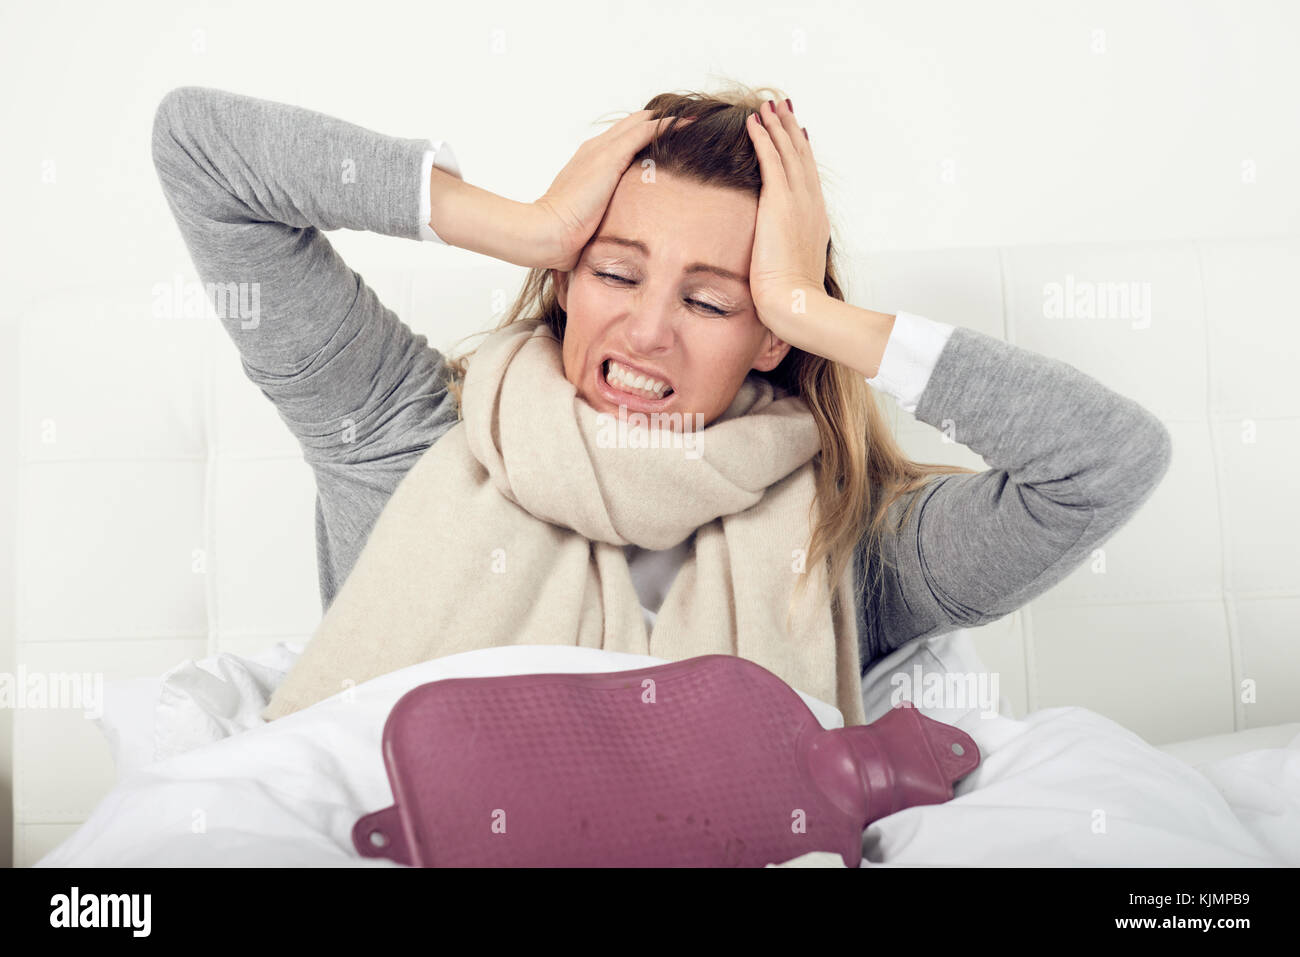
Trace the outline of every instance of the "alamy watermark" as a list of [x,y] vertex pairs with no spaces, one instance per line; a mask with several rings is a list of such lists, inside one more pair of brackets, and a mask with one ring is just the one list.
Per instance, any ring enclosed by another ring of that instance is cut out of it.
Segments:
[[696,459],[701,458],[705,423],[703,413],[628,413],[626,406],[620,404],[618,416],[605,412],[597,413],[598,429],[596,440],[599,448],[669,448],[685,449],[685,458]]
[[20,664],[15,674],[0,671],[0,709],[82,709],[85,718],[96,719],[103,716],[103,674],[99,672],[92,673],[60,672],[28,672],[25,666]]
[[915,664],[910,675],[905,671],[898,671],[889,678],[893,690],[890,697],[891,706],[897,706],[906,699],[921,708],[967,711],[978,708],[982,717],[991,718],[1000,715],[999,676],[998,672],[925,672],[920,664]]
[[148,937],[151,932],[151,893],[83,893],[79,887],[74,885],[67,894],[55,894],[50,900],[51,909],[49,923],[52,928],[130,928],[133,937]]
[[1151,282],[1076,280],[1073,274],[1067,274],[1064,282],[1048,282],[1043,285],[1043,316],[1048,319],[1130,319],[1133,329],[1145,329],[1151,325]]
[[260,282],[185,282],[176,274],[171,283],[157,283],[152,288],[152,315],[156,318],[207,318],[213,311],[218,319],[239,319],[241,328],[247,330],[256,329],[260,323]]

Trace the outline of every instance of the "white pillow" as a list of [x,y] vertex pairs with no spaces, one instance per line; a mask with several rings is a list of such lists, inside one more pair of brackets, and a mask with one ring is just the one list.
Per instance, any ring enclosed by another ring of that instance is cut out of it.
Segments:
[[184,662],[162,676],[153,729],[153,760],[160,761],[265,723],[260,714],[276,688],[287,675],[305,646],[299,642],[280,642],[271,648],[248,658],[224,652],[211,658]]
[[[103,713],[97,722],[108,742],[119,780],[138,768],[262,723],[259,715],[275,687],[292,666],[304,646],[302,642],[280,642],[271,648],[249,657],[225,653],[184,662],[162,675],[104,682]],[[915,668],[919,666],[922,674],[981,673],[985,671],[967,631],[960,630],[910,642],[872,665],[863,679],[863,701],[868,723],[886,714],[896,697],[921,698],[916,703],[927,716],[956,725],[964,714],[963,710],[927,707],[923,695],[906,694],[915,689]],[[843,718],[834,706],[800,693],[824,727],[843,727]],[[520,646],[540,670],[547,670],[547,646]],[[1008,699],[1001,697],[998,710],[1003,716],[1014,717]]]
[[115,680],[105,680],[102,690],[102,714],[94,720],[107,740],[119,782],[130,772],[153,762],[155,710],[161,693],[162,678],[154,676]]
[[[260,714],[280,681],[286,676],[305,645],[300,642],[282,642],[250,658],[226,653],[203,659],[184,661],[161,676],[105,682],[103,716],[98,722],[110,745],[119,781],[134,770],[264,724]],[[565,646],[521,645],[464,652],[447,658],[450,674],[463,665],[478,674],[510,673],[584,672],[621,669],[608,667],[608,656],[616,653]],[[836,707],[795,689],[825,729],[843,727],[843,717]],[[623,669],[639,668],[665,663],[663,658],[623,655]]]
[[[1072,706],[1039,709],[1020,719],[1006,717],[970,718],[962,724],[980,749],[981,765],[956,784],[954,799],[941,804],[910,807],[871,823],[864,834],[863,851],[866,866],[1085,867],[1251,867],[1282,865],[1287,845],[1269,839],[1264,826],[1248,826],[1238,808],[1204,774],[1179,759],[1155,749],[1137,735],[1098,713]],[[1293,834],[1299,801],[1274,826],[1290,825]],[[1279,768],[1266,775],[1269,781],[1280,781]]]
[[966,718],[999,716],[1015,718],[1010,699],[1002,693],[996,673],[989,672],[976,651],[969,630],[959,629],[951,632],[911,641],[874,663],[863,677],[863,702],[867,724],[879,719],[901,700],[909,700],[927,717],[955,726],[963,726]]
[[247,658],[228,653],[184,662],[161,675],[104,681],[101,716],[95,719],[109,746],[118,782],[138,768],[262,722],[250,720],[249,713],[256,696],[269,683],[272,690],[304,647],[300,642],[280,642],[274,647]]

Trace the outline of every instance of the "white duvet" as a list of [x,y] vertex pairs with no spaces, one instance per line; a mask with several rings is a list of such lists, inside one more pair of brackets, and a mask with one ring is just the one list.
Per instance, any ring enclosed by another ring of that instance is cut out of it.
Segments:
[[[357,817],[394,803],[379,750],[383,725],[398,697],[417,685],[442,678],[506,674],[626,670],[661,663],[661,659],[560,646],[516,646],[481,650],[423,663],[371,680],[278,721],[265,724],[257,715],[301,648],[285,643],[255,659],[227,655],[179,666],[161,678],[116,683],[101,722],[119,765],[119,781],[79,829],[35,866],[400,866],[357,855],[350,834]],[[1003,698],[999,710],[944,711],[923,706],[924,713],[967,730],[981,747],[982,765],[957,785],[956,797],[945,804],[910,808],[873,823],[864,834],[862,866],[1300,866],[1300,735],[1285,746],[1193,765],[1157,749],[1116,723],[1080,707],[1050,708],[1014,720]],[[890,675],[918,667],[953,669],[956,658],[979,667],[962,632],[931,643],[903,649],[876,665],[863,685],[869,721],[890,707]],[[804,695],[824,727],[843,726],[837,709]],[[840,865],[839,856],[814,854],[785,863],[791,866]]]

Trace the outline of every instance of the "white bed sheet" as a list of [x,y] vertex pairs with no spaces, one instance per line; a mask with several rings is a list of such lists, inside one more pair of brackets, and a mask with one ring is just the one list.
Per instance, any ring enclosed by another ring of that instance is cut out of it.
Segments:
[[[359,816],[393,803],[379,748],[383,724],[396,699],[414,686],[440,678],[503,674],[624,670],[660,663],[660,659],[559,646],[515,646],[477,651],[424,663],[374,679],[276,722],[263,723],[257,714],[301,647],[283,644],[255,660],[231,655],[181,665],[153,685],[139,681],[129,686],[136,697],[105,708],[106,726],[123,774],[81,827],[35,866],[400,866],[358,856],[351,844],[351,828]],[[864,836],[862,866],[1300,866],[1300,735],[1288,744],[1193,766],[1152,746],[1107,718],[1082,708],[1052,708],[1014,719],[1002,701],[1001,713],[922,711],[967,730],[981,747],[982,765],[959,784],[952,802],[911,808],[871,824]],[[118,715],[147,713],[138,696],[160,693],[152,730],[153,756]],[[899,652],[882,664],[896,667],[923,653],[949,669],[965,646],[959,642]],[[803,695],[825,728],[843,726],[837,709]],[[888,706],[880,679],[865,687],[869,719]],[[808,855],[785,866],[837,866],[838,855]]]

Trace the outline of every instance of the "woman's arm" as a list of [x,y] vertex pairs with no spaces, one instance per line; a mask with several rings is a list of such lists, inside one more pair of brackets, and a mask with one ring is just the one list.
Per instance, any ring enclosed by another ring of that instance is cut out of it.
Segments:
[[559,254],[559,248],[550,248],[555,230],[550,225],[545,214],[534,204],[514,201],[471,184],[435,166],[431,171],[430,183],[429,227],[445,243],[525,267],[549,265]]
[[[1066,577],[1138,510],[1166,474],[1172,454],[1170,433],[1151,412],[1069,365],[970,329],[940,323],[912,314],[897,314],[876,376],[867,382],[897,398],[904,409],[980,454],[991,468],[981,473],[936,476],[921,489],[899,498],[890,509],[882,542],[885,562],[858,549],[858,579],[869,584],[878,566],[882,579],[859,608],[858,626],[863,668],[913,638],[986,624],[1013,612]],[[900,530],[894,527],[915,498],[919,499]]]
[[[886,519],[882,563],[860,545],[855,560],[860,582],[881,567],[884,582],[859,607],[859,634],[863,666],[913,638],[965,626],[981,625],[1010,613],[1061,580],[1135,512],[1167,471],[1172,453],[1170,434],[1150,412],[1071,366],[968,329],[952,327],[906,313],[892,316],[859,308],[826,295],[824,285],[830,231],[818,171],[807,136],[796,123],[789,103],[769,103],[746,121],[763,177],[748,281],[760,321],[783,342],[851,367],[897,398],[905,409],[981,455],[992,468],[978,474],[940,475],[895,503]],[[896,530],[897,519],[915,502],[905,525]]]
[[386,136],[313,111],[215,89],[189,86],[170,90],[156,109],[152,140],[153,158],[164,192],[199,275],[242,359],[245,371],[275,405],[313,464],[368,461],[395,453],[387,436],[403,434],[407,443],[432,440],[431,424],[455,422],[454,405],[445,387],[443,356],[408,328],[344,262],[321,231],[342,228],[366,230],[396,237],[442,241],[427,224],[429,173],[437,162],[459,174],[449,148],[426,140]]

